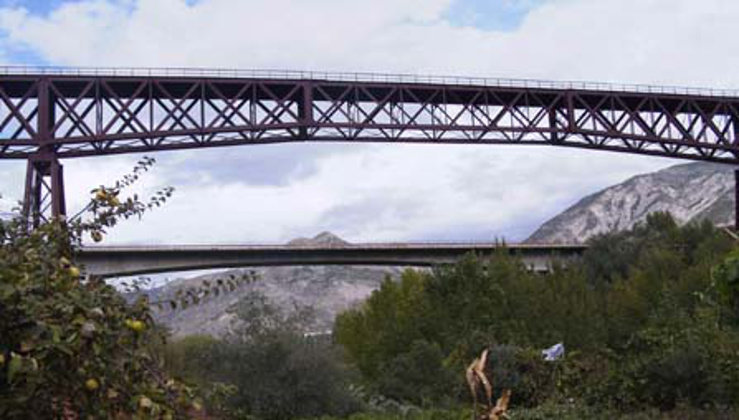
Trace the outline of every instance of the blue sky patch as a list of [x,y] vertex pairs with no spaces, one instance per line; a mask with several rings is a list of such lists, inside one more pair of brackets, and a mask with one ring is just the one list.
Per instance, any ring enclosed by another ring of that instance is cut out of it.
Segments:
[[457,26],[461,26],[476,27],[481,29],[492,30],[511,31],[517,29],[529,12],[549,0],[454,0],[445,17]]
[[4,51],[6,57],[11,61],[4,64],[11,64],[33,66],[49,66],[54,64],[52,63],[48,62],[43,56],[33,49],[25,45],[2,41],[2,38],[5,34],[0,30],[0,46]]
[[70,2],[70,0],[0,0],[0,7],[21,7],[36,15],[45,15],[58,7],[64,3]]
[[[29,11],[31,14],[39,16],[46,16],[66,3],[79,3],[84,0],[0,0],[0,7],[23,8]],[[109,0],[109,2],[118,4],[123,6],[130,10],[134,7],[134,2],[130,0]],[[186,0],[187,4],[194,3],[201,0]]]

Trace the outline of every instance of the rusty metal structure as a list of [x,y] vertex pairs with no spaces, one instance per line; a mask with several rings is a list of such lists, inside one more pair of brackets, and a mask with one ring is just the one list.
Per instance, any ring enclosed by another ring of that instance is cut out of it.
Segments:
[[89,69],[0,67],[0,159],[27,159],[24,215],[34,224],[65,213],[62,158],[224,146],[308,141],[455,144],[502,144],[563,146],[732,164],[739,164],[739,91],[544,81],[371,74],[189,69]]

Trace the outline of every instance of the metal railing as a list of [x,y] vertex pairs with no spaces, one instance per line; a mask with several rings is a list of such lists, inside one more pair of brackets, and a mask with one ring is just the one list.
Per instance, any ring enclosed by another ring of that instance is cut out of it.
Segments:
[[0,66],[0,75],[45,75],[70,76],[150,77],[219,78],[242,78],[292,80],[312,80],[354,82],[372,82],[472,86],[509,87],[515,88],[583,90],[621,92],[727,97],[739,97],[739,89],[725,89],[637,84],[625,84],[602,82],[576,81],[560,81],[529,79],[472,77],[431,75],[358,72],[307,71],[295,70],[188,68],[173,67],[169,68],[99,67],[29,66]]

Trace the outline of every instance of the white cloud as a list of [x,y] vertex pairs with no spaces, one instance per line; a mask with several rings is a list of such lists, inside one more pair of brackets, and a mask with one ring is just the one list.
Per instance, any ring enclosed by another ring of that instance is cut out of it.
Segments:
[[[613,159],[607,172],[598,167],[602,162],[592,157],[600,154],[584,151],[552,150],[547,161],[531,158],[542,155],[536,148],[494,148],[483,146],[449,146],[440,154],[436,145],[376,145],[350,152],[323,155],[316,159],[317,173],[281,186],[250,185],[237,177],[226,183],[188,183],[178,186],[173,199],[163,208],[146,215],[143,224],[136,221],[125,223],[111,238],[118,243],[143,242],[193,243],[283,242],[298,236],[312,235],[321,230],[331,229],[353,241],[378,241],[405,239],[490,239],[523,234],[514,228],[523,222],[531,227],[591,190],[594,185],[607,185],[639,172],[668,163],[665,159]],[[74,185],[88,184],[100,174],[125,173],[128,168],[116,158],[70,161],[65,168]],[[139,192],[151,192],[167,183],[156,167],[146,178]],[[79,188],[68,191],[71,197],[87,196],[87,190]],[[177,166],[187,172],[187,161]]]
[[33,47],[51,62],[70,65],[204,66],[247,68],[299,68],[437,72],[452,71],[464,74],[650,82],[692,84],[736,83],[737,76],[730,70],[739,59],[727,53],[739,47],[739,39],[731,35],[739,9],[739,4],[730,0],[597,0],[552,0],[531,11],[516,32],[497,32],[468,27],[455,27],[442,18],[451,0],[385,0],[363,1],[321,0],[204,0],[191,4],[183,0],[161,0],[117,1],[89,0],[67,3],[45,16],[33,15],[21,8],[0,8],[0,26],[8,35],[8,40]]
[[[739,3],[729,0],[552,0],[531,11],[515,32],[504,32],[454,26],[443,18],[450,0],[386,0],[364,1],[320,0],[203,0],[190,5],[183,0],[91,1],[68,3],[48,15],[36,16],[18,8],[0,9],[0,32],[7,33],[3,42],[23,45],[55,64],[78,65],[161,66],[316,69],[432,73],[556,79],[576,79],[726,87],[739,86],[738,56],[729,53],[739,47],[733,28],[739,17]],[[505,233],[521,235],[522,223],[531,228],[585,194],[636,173],[665,166],[674,161],[636,156],[547,148],[420,146],[388,146],[359,147],[343,154],[311,154],[313,170],[287,184],[255,186],[238,177],[224,184],[207,181],[179,186],[176,198],[166,208],[148,217],[146,223],[125,225],[115,237],[120,241],[210,242],[280,240],[325,229],[337,229],[354,240],[419,238],[456,231],[461,235],[487,237]],[[136,159],[116,157],[66,163],[70,200],[101,178],[117,176]],[[187,171],[188,159],[197,159],[197,152],[157,154],[163,164],[150,186],[172,179],[172,171]],[[14,169],[13,186],[22,179],[22,172]],[[233,153],[227,149],[207,153]]]

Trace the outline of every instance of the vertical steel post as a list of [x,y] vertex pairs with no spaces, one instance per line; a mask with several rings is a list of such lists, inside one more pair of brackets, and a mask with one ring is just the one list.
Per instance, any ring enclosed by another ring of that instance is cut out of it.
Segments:
[[739,169],[735,169],[734,173],[735,189],[734,200],[735,198],[734,227],[735,231],[739,233]]
[[574,103],[573,93],[570,91],[565,94],[566,104],[567,119],[566,130],[569,135],[576,132],[575,108]]
[[[734,187],[735,191],[734,198],[734,228],[735,232],[739,232],[739,168],[735,168],[734,175],[734,180],[735,184]],[[731,119],[731,123],[733,127],[733,135],[732,144],[735,145],[739,144],[739,118],[737,118],[736,114],[732,114]],[[734,157],[739,158],[735,151],[734,153]]]
[[311,83],[306,81],[307,82],[303,82],[302,95],[302,103],[298,103],[298,114],[300,126],[299,131],[300,140],[308,140],[309,136],[308,129],[313,123],[313,87]]
[[40,201],[40,187],[37,182],[37,172],[34,164],[30,158],[27,162],[26,181],[25,185],[22,214],[27,223],[32,226],[38,226],[39,221],[40,206],[38,204]]
[[52,204],[52,216],[56,218],[64,218],[66,215],[66,203],[64,189],[63,166],[56,157],[50,162],[50,173]]
[[37,89],[37,105],[38,109],[37,126],[34,139],[38,146],[38,153],[28,158],[23,208],[23,216],[30,226],[34,228],[55,218],[63,218],[66,214],[63,174],[63,167],[60,163],[51,142],[54,136],[53,129],[55,117],[54,112],[54,101],[51,94],[50,81],[44,77],[39,80]]
[[551,130],[550,135],[550,141],[555,144],[560,142],[560,137],[558,133],[557,120],[556,111],[556,107],[553,106],[548,112],[549,128]]

